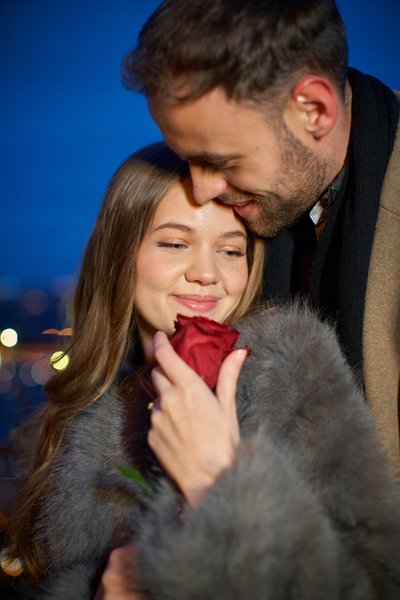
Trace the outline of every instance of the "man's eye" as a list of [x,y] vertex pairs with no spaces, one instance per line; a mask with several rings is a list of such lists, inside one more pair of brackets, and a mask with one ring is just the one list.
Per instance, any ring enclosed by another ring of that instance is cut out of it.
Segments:
[[191,161],[191,165],[195,166],[207,171],[214,171],[216,172],[225,170],[230,167],[229,166],[228,164],[223,162],[219,163],[215,162],[199,161]]
[[230,168],[229,164],[225,163],[211,163],[208,168],[213,171],[222,171],[227,170]]

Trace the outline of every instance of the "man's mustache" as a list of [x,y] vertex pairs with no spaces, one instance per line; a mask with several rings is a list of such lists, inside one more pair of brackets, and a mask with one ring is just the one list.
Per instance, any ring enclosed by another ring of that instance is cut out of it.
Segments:
[[226,192],[217,197],[218,199],[225,204],[232,206],[233,205],[242,205],[246,204],[250,202],[255,202],[259,203],[265,200],[263,196],[250,193],[246,192]]

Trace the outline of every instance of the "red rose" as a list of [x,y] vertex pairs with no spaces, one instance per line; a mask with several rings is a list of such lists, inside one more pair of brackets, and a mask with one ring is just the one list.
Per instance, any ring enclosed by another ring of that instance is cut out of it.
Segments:
[[224,359],[233,349],[239,337],[239,332],[231,326],[223,325],[204,317],[189,317],[178,315],[175,324],[175,331],[170,340],[173,347],[178,354],[195,372],[201,376],[210,388],[215,388],[220,367]]

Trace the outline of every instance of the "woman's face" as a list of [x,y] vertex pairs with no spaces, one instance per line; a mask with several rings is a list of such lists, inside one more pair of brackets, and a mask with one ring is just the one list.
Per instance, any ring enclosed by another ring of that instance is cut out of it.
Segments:
[[174,321],[178,313],[187,316],[202,315],[221,323],[237,305],[248,281],[248,270],[246,254],[247,236],[245,228],[231,208],[213,200],[202,206],[196,205],[192,198],[190,181],[173,184],[159,205],[139,249],[137,264],[137,281],[135,291],[135,304],[139,319],[139,329],[146,350],[156,330],[163,330],[169,335],[174,331]]

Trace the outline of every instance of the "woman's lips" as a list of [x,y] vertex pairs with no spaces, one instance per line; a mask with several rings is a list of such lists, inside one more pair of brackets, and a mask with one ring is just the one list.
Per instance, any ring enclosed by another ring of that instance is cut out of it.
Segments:
[[185,307],[197,312],[206,313],[214,309],[217,305],[219,301],[219,298],[214,296],[188,295],[173,295],[173,298],[180,304]]

